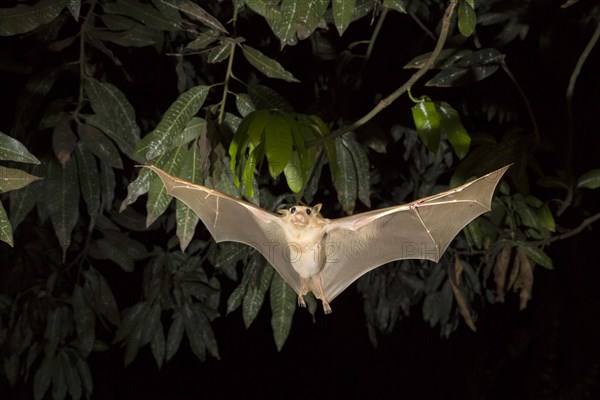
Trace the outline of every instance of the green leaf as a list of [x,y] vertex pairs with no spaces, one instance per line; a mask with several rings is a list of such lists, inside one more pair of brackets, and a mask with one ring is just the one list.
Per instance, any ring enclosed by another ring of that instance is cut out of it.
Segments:
[[24,145],[17,140],[1,132],[0,133],[0,160],[6,160],[29,163],[36,164],[40,164],[40,161],[28,151]]
[[419,133],[420,138],[423,143],[431,152],[436,153],[438,149],[441,135],[441,118],[436,106],[433,102],[426,100],[422,100],[411,108],[412,114],[416,129]]
[[370,208],[370,164],[365,150],[352,132],[342,137],[343,144],[347,148],[351,155],[354,163],[357,179],[357,190],[358,198],[366,205]]
[[114,141],[122,152],[129,157],[133,157],[134,149],[139,140],[139,136],[140,130],[137,124],[134,109],[125,96],[117,87],[109,83],[101,82],[91,78],[87,78],[84,82],[84,88],[89,100],[95,115],[86,117],[86,122],[96,127],[102,131]]
[[176,3],[163,1],[163,3],[167,5],[175,8],[183,12],[193,18],[197,20],[206,26],[213,29],[224,33],[228,33],[225,27],[221,24],[219,20],[210,14],[197,4],[189,0],[180,0]]
[[186,304],[182,307],[182,313],[185,330],[187,336],[193,353],[194,353],[199,360],[204,361],[206,358],[206,344],[204,340],[203,333],[209,324],[208,320],[204,314],[195,307],[193,309],[190,305]]
[[154,29],[169,31],[175,31],[180,29],[179,23],[167,17],[151,5],[136,1],[122,0],[118,0],[114,3],[107,3],[103,5],[105,12],[114,14],[125,15],[137,20]]
[[241,116],[245,117],[252,112],[256,110],[256,108],[251,99],[249,95],[245,93],[239,93],[235,95],[236,99],[236,107]]
[[165,152],[172,144],[176,136],[180,135],[190,120],[199,110],[204,103],[210,87],[208,86],[196,86],[181,94],[178,98],[169,108],[156,128],[138,143],[135,154],[149,160],[159,156]]
[[243,175],[243,181],[245,185],[245,194],[246,198],[251,199],[254,195],[254,172],[259,161],[263,159],[264,155],[264,146],[261,144],[252,150],[249,155],[244,166]]
[[87,205],[87,209],[93,224],[99,214],[101,189],[100,176],[95,158],[89,150],[80,143],[75,150],[79,176],[79,183],[82,195]]
[[600,187],[600,169],[593,169],[580,176],[577,182],[577,188],[581,188],[596,189]]
[[93,308],[95,312],[105,317],[114,325],[118,325],[120,320],[119,313],[116,302],[110,287],[105,279],[98,271],[91,267],[87,270],[83,271],[83,275],[85,279],[84,290],[84,295],[87,302]]
[[271,322],[274,338],[278,350],[280,352],[289,334],[293,320],[293,316],[296,309],[297,296],[293,289],[288,285],[278,273],[274,273],[272,279],[270,286],[270,300],[272,316]]
[[[162,32],[156,30],[138,23],[127,18],[130,22],[130,26],[128,29],[121,31],[112,31],[101,28],[95,28],[90,30],[88,34],[99,41],[108,41],[124,47],[142,47],[151,46],[161,42],[163,38]],[[121,17],[116,15],[112,17]]]
[[119,152],[113,142],[98,129],[91,125],[81,124],[78,128],[78,132],[83,145],[101,160],[105,162],[112,167],[122,169],[123,167],[122,161]]
[[305,175],[299,159],[298,152],[293,152],[291,159],[285,167],[283,171],[289,188],[295,193],[299,193],[304,187],[305,181]]
[[48,389],[50,385],[52,377],[53,372],[56,368],[57,363],[55,357],[46,355],[43,360],[39,368],[36,372],[34,377],[33,384],[34,399],[41,400]]
[[231,51],[234,45],[230,42],[226,42],[214,47],[209,51],[208,58],[208,63],[218,63],[225,60],[232,54]]
[[548,203],[544,203],[542,206],[537,209],[537,218],[540,224],[545,228],[554,233],[556,228],[554,218],[550,209]]
[[213,30],[209,30],[208,32],[200,32],[197,37],[186,45],[186,49],[196,50],[200,50],[205,48],[216,41],[219,37],[219,33]]
[[11,8],[4,8],[0,9],[0,36],[10,36],[31,31],[38,27],[51,21],[57,17],[66,6],[68,0],[42,0],[31,6],[21,4]]
[[3,241],[13,247],[13,241],[12,230],[11,225],[3,205],[0,202],[0,240]]
[[406,8],[405,1],[403,0],[384,0],[383,2],[383,6],[397,11],[405,14],[407,13]]
[[91,373],[88,365],[86,361],[79,357],[78,357],[76,361],[76,366],[87,397],[90,398],[93,390],[93,383]]
[[22,170],[4,167],[0,165],[0,193],[8,192],[8,191],[20,189],[39,179],[39,177],[31,175],[26,172]]
[[56,162],[49,162],[48,179],[45,186],[46,193],[44,197],[46,201],[52,223],[60,244],[63,249],[63,262],[66,258],[66,252],[71,242],[71,234],[72,230],[76,224],[79,216],[79,190],[77,168],[75,160],[72,157],[63,168]]
[[266,155],[269,165],[269,170],[273,179],[277,178],[288,164],[292,156],[292,137],[291,128],[286,118],[281,113],[275,112],[271,112],[264,128],[265,138],[265,145]]
[[254,264],[247,273],[251,273],[246,292],[243,301],[243,318],[246,328],[250,326],[258,314],[263,303],[264,298],[274,273],[274,269],[269,265],[265,265],[265,261],[261,256],[256,256],[252,258],[251,264]]
[[[176,208],[177,236],[179,239],[181,251],[184,252],[193,238],[196,226],[199,222],[199,218],[194,211],[181,201],[177,200]],[[182,167],[179,176],[189,182],[198,184],[202,184],[205,178],[200,175],[200,154],[198,146],[194,145],[185,154]]]
[[563,177],[546,176],[542,176],[536,183],[538,185],[542,187],[547,188],[560,189],[569,190],[569,180]]
[[552,260],[544,251],[537,247],[531,246],[524,243],[517,243],[519,248],[534,262],[548,269],[553,269],[553,265]]
[[[329,4],[329,0],[296,1],[289,0],[290,3],[297,3],[297,10],[295,14],[294,22],[296,26],[297,33],[297,37],[301,40],[308,38],[319,25]],[[287,13],[282,3],[282,13],[284,17]]]
[[356,0],[332,0],[332,5],[333,17],[336,28],[340,36],[342,35],[352,21],[353,20],[355,5],[356,7]]
[[183,320],[181,312],[177,311],[173,315],[172,322],[168,333],[166,345],[166,351],[165,360],[168,361],[172,358],[179,348],[184,331],[184,327]]
[[76,285],[74,289],[71,301],[73,308],[73,317],[75,325],[75,329],[77,334],[77,347],[80,353],[83,357],[87,357],[92,350],[95,339],[95,317],[93,311],[85,300],[82,286]]
[[114,198],[114,194],[116,186],[116,182],[114,172],[111,166],[103,162],[100,162],[100,178],[102,193],[102,203],[105,210],[109,211],[112,207]]
[[[37,183],[33,183],[20,190],[12,191],[10,193],[10,220],[14,231],[31,211],[34,208],[39,197],[40,189],[44,181],[38,181]],[[43,174],[42,169],[46,165],[38,164],[31,169],[34,174]]]
[[241,45],[244,55],[248,62],[268,77],[273,78],[282,79],[289,82],[300,82],[291,73],[286,70],[276,61],[266,56],[259,51],[247,45]]
[[335,141],[336,147],[337,161],[339,172],[339,177],[333,181],[336,188],[338,197],[344,211],[349,214],[353,212],[357,195],[357,176],[355,166],[350,152],[344,145],[341,138],[336,138]]
[[476,14],[472,5],[468,1],[464,0],[460,0],[458,7],[458,27],[460,32],[463,36],[468,37],[474,33],[476,22]]
[[69,393],[73,399],[80,399],[82,394],[82,383],[76,365],[73,364],[66,350],[64,350],[59,353],[58,357],[60,361],[60,366],[63,372],[66,385]]
[[471,142],[471,138],[464,127],[460,119],[458,112],[447,103],[443,102],[435,103],[441,119],[440,122],[441,126],[441,130],[445,133],[449,140],[454,151],[459,158],[462,159],[466,156],[469,150]]
[[54,153],[63,167],[69,159],[76,146],[77,139],[71,128],[70,119],[65,115],[55,127],[53,131],[52,142]]
[[197,117],[193,117],[188,122],[182,133],[174,139],[171,146],[176,147],[186,144],[198,139],[201,135],[204,130],[205,132],[207,128],[205,119]]
[[493,74],[501,65],[504,55],[494,48],[485,48],[477,51],[460,59],[460,60],[439,72],[439,73],[426,83],[426,86],[447,87],[457,86],[482,80]]
[[163,363],[165,359],[165,339],[163,327],[161,321],[159,320],[153,335],[150,343],[151,345],[151,350],[156,362],[159,369],[161,368]]
[[[173,198],[166,193],[166,190],[160,178],[154,173],[148,191],[148,199],[146,204],[147,212],[147,227],[151,225],[159,216],[163,214],[166,209]],[[183,162],[183,158],[185,153],[185,145],[163,153],[153,164],[169,174],[176,175],[179,171]]]

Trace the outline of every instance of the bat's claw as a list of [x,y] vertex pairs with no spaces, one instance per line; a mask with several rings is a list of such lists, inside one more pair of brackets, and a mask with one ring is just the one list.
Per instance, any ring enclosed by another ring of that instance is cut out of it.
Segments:
[[303,308],[306,308],[306,304],[304,298],[304,296],[300,295],[298,295],[298,305]]
[[331,314],[332,312],[332,311],[331,307],[327,301],[323,301],[323,309],[325,314]]

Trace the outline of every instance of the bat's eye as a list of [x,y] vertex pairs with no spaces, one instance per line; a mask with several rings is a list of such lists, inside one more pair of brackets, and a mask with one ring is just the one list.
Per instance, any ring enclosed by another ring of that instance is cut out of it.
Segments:
[[312,212],[311,209],[307,209],[306,212],[307,215],[311,215]]
[[296,207],[292,207],[290,210],[291,213],[295,213],[296,211]]

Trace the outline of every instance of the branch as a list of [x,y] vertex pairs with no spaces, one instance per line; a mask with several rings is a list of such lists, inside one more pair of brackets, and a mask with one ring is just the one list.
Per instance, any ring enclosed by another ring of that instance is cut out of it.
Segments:
[[578,234],[587,227],[596,221],[600,220],[600,212],[594,215],[583,220],[580,225],[565,233],[550,237],[550,238],[537,241],[529,242],[527,243],[532,245],[547,244],[560,240],[566,239]]
[[401,86],[395,91],[387,97],[381,100],[371,111],[355,122],[340,128],[332,132],[328,135],[311,141],[307,141],[307,146],[312,146],[317,145],[334,138],[355,130],[369,121],[376,115],[395,101],[399,97],[413,86],[433,65],[443,48],[449,32],[451,17],[457,3],[456,1],[452,0],[446,9],[444,14],[442,26],[437,43],[431,55],[423,67],[416,72]]
[[573,118],[573,107],[572,100],[573,98],[575,85],[583,65],[594,47],[600,38],[600,22],[597,26],[595,31],[590,40],[581,54],[571,75],[565,96],[567,105],[568,130],[567,153],[567,168],[570,168],[572,158],[574,129]]

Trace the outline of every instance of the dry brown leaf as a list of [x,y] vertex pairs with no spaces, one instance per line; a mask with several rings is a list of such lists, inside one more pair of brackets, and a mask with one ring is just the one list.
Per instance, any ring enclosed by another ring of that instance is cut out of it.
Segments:
[[[465,297],[463,291],[458,287],[461,283],[461,278],[464,267],[460,259],[456,256],[454,266],[454,278],[449,270],[448,272],[449,280],[457,305],[462,316],[466,324],[472,331],[476,332],[476,327],[471,315],[470,308],[468,302]],[[448,268],[450,271],[450,266]]]
[[518,249],[517,252],[517,259],[519,259],[520,269],[519,275],[515,283],[514,288],[515,291],[519,290],[520,304],[519,309],[524,310],[532,296],[532,289],[534,277],[533,276],[533,271],[535,264],[525,253]]
[[505,244],[497,256],[496,261],[494,268],[494,279],[496,286],[496,291],[497,301],[503,303],[505,299],[505,289],[506,277],[511,256],[511,252],[512,248],[510,244]]

